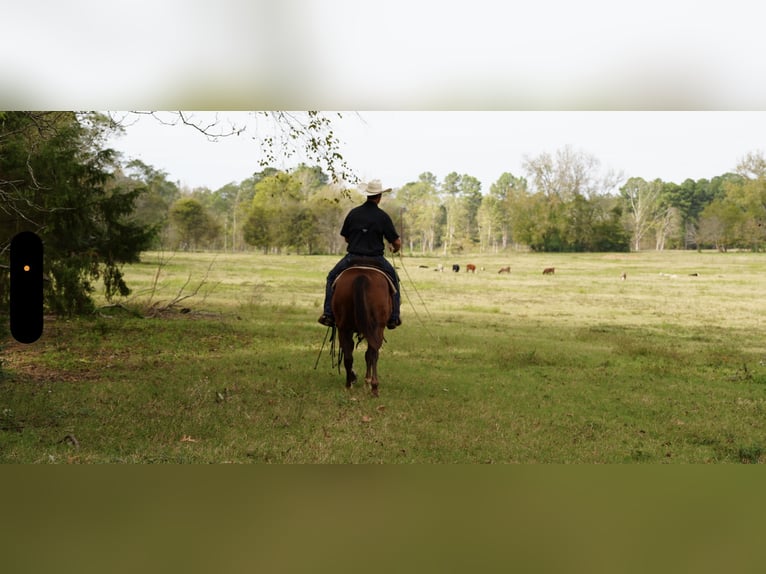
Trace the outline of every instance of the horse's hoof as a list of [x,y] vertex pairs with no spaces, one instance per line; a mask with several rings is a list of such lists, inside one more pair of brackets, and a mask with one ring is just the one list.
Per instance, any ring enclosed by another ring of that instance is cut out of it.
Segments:
[[379,397],[379,392],[377,386],[373,386],[375,387],[372,387],[371,392],[374,397]]

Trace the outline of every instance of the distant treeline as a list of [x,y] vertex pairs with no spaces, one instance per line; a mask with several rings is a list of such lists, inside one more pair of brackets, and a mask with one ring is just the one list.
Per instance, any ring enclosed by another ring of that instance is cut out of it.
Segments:
[[[733,172],[711,178],[674,183],[600,172],[598,159],[569,147],[525,160],[523,177],[505,172],[485,190],[479,180],[468,174],[449,173],[441,180],[428,171],[386,197],[381,205],[392,216],[403,238],[407,253],[498,252],[514,248],[545,252],[626,251],[648,249],[763,249],[766,236],[766,159],[758,152],[745,157]],[[167,248],[241,250],[254,248],[273,253],[336,254],[345,249],[339,230],[346,211],[363,200],[354,190],[332,184],[320,168],[303,165],[285,172],[268,167],[239,183],[231,183],[217,190],[181,189],[166,179],[165,174],[138,162],[131,162],[122,175],[146,190],[137,203],[136,215],[163,228],[157,241]]]

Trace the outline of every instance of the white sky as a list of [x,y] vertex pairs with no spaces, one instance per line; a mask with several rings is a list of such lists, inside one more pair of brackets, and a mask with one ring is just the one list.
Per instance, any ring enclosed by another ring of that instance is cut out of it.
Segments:
[[[591,112],[529,112],[450,112],[365,111],[343,114],[343,120],[336,120],[335,130],[342,143],[341,151],[350,167],[364,180],[378,178],[387,186],[398,188],[429,170],[441,181],[449,172],[472,175],[482,182],[485,193],[504,171],[524,177],[523,160],[547,152],[553,153],[567,145],[597,157],[603,170],[623,171],[626,177],[658,178],[679,183],[686,179],[712,178],[732,170],[748,152],[766,152],[766,112]],[[188,126],[166,126],[149,117],[140,117],[114,145],[128,157],[138,159],[168,174],[168,178],[190,188],[205,187],[215,190],[228,183],[238,183],[259,170],[260,147],[253,139],[253,120],[245,134],[212,142]],[[218,112],[220,120],[247,121],[249,116],[244,112]],[[296,166],[297,160],[289,160],[276,168],[287,169]]]
[[[504,170],[521,176],[522,157],[571,145],[597,157],[603,166],[637,176],[675,181],[713,177],[732,169],[745,153],[766,148],[766,120],[751,110],[766,110],[766,35],[763,30],[765,4],[744,0],[646,0],[631,3],[612,0],[536,0],[532,2],[499,2],[495,0],[390,0],[380,3],[351,0],[215,0],[164,0],[70,0],[64,4],[39,0],[11,0],[3,3],[3,32],[0,36],[0,108],[99,110],[233,110],[446,110],[450,113],[364,113],[365,125],[352,114],[337,130],[346,160],[365,178],[377,177],[396,188],[429,170],[440,179],[451,171],[477,176],[486,191]],[[144,117],[119,144],[128,152],[189,186],[216,189],[228,182],[239,182],[258,170],[258,146],[246,137],[211,144],[189,129],[156,126]],[[520,110],[516,113],[459,113],[450,110]],[[615,113],[549,113],[558,110],[611,110]],[[742,112],[720,114],[705,110]]]
[[378,3],[355,0],[163,0],[67,0],[7,0],[2,4],[3,32],[0,36],[0,106],[31,109],[490,109],[766,110],[766,35],[763,31],[765,5],[751,0],[646,0],[637,3],[611,0],[545,0],[505,2],[494,0],[390,0]]

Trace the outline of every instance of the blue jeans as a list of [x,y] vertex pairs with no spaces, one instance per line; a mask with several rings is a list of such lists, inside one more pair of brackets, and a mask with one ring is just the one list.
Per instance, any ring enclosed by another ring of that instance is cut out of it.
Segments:
[[[340,273],[351,266],[351,261],[354,256],[350,254],[346,254],[332,269],[327,276],[323,313],[329,317],[333,317],[331,306],[332,294],[333,290],[332,285]],[[392,264],[383,256],[370,257],[375,260],[392,280],[396,288],[392,298],[393,302],[390,320],[398,320],[400,316],[400,294],[398,278]]]

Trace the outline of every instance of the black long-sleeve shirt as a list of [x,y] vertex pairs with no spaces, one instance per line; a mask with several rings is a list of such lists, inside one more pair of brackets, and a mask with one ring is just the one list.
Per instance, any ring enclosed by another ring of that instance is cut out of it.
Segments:
[[341,230],[341,234],[348,242],[347,251],[352,254],[367,256],[383,256],[385,251],[384,238],[390,243],[398,239],[399,235],[389,215],[384,211],[373,201],[368,201],[363,204],[352,209],[346,217]]

